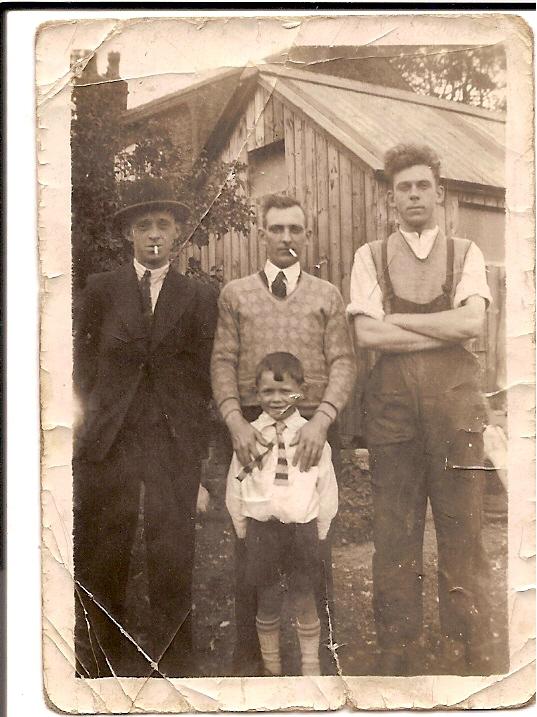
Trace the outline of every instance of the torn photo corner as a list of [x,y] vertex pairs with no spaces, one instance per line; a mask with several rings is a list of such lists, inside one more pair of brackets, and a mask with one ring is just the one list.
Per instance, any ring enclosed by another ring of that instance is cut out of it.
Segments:
[[[43,24],[36,39],[41,325],[43,680],[47,704],[67,713],[493,708],[525,705],[534,693],[534,305],[533,36],[525,21],[513,15],[489,14],[202,16],[86,21],[67,11],[66,21]],[[243,481],[232,480],[250,462]]]

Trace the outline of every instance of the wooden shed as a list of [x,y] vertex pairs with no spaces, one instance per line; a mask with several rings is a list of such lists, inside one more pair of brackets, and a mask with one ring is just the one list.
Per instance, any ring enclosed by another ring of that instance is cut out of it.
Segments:
[[[442,161],[442,181],[446,189],[445,202],[440,211],[440,225],[446,232],[473,239],[484,252],[494,302],[488,312],[484,337],[471,345],[483,365],[486,390],[492,393],[504,384],[504,224],[505,218],[504,141],[505,117],[485,110],[376,85],[273,65],[262,65],[244,74],[205,147],[212,155],[244,164],[249,197],[259,207],[264,196],[275,191],[295,195],[304,205],[313,237],[303,267],[337,285],[347,303],[354,252],[365,242],[386,237],[393,227],[395,219],[387,201],[387,184],[381,172],[386,149],[402,141],[426,142],[437,151]],[[185,269],[190,255],[200,259],[204,270],[222,266],[224,282],[257,271],[264,265],[265,249],[258,241],[255,225],[248,237],[233,232],[210,242],[205,248],[187,246],[180,258],[180,269]],[[360,437],[360,388],[375,358],[370,352],[359,352],[359,382],[356,394],[342,417],[342,432],[350,437]]]

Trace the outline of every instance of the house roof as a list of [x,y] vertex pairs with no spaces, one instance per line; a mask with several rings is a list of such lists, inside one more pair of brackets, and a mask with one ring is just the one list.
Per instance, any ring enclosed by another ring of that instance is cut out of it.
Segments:
[[505,137],[505,117],[501,114],[459,103],[361,82],[266,65],[259,67],[259,82],[312,119],[373,169],[382,171],[384,152],[399,142],[423,141],[430,145],[442,159],[442,175],[444,179],[495,187],[504,187]]
[[423,141],[430,145],[441,157],[443,179],[497,188],[505,187],[504,169],[505,153],[505,116],[471,106],[372,84],[272,65],[258,65],[258,82],[269,91],[304,114],[375,171],[382,171],[385,151],[397,143]]
[[[132,124],[161,113],[170,110],[184,102],[188,97],[195,94],[210,85],[220,84],[225,80],[234,78],[237,84],[242,76],[250,70],[240,67],[233,67],[231,68],[221,68],[216,70],[212,70],[202,73],[197,81],[185,87],[162,96],[151,101],[126,110],[123,116],[123,120],[124,124]],[[227,96],[223,100],[223,105],[227,100]]]

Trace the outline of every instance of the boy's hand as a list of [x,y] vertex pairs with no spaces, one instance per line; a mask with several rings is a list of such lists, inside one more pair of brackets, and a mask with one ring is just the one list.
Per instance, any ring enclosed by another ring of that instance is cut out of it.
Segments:
[[197,500],[196,510],[198,514],[206,513],[209,507],[210,503],[210,494],[204,486],[200,484],[199,486]]
[[266,447],[271,443],[264,438],[262,434],[251,426],[238,411],[234,411],[228,417],[226,421],[231,437],[234,450],[240,463],[245,466],[259,456],[258,443]]
[[325,442],[328,429],[330,425],[330,419],[322,413],[318,412],[301,428],[297,432],[290,445],[297,445],[293,461],[294,466],[300,464],[300,471],[307,471],[312,467],[318,465],[320,460]]

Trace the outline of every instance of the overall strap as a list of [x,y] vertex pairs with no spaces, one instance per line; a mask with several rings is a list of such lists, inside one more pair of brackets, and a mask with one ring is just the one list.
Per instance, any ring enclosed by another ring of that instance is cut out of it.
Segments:
[[389,237],[388,237],[382,241],[381,248],[381,270],[385,285],[386,294],[385,299],[385,306],[388,310],[387,313],[391,312],[391,306],[393,298],[395,294],[389,271],[387,252],[388,248],[388,241]]
[[443,287],[443,293],[447,296],[451,297],[453,287],[454,273],[455,269],[454,264],[454,241],[453,237],[447,237],[446,266],[446,278]]

